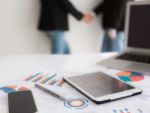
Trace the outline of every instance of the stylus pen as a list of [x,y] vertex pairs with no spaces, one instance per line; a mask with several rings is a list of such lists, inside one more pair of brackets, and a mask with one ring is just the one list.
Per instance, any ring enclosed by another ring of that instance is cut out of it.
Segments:
[[51,90],[46,88],[39,84],[35,84],[36,87],[45,92],[63,101],[64,101],[68,100],[66,99],[59,94],[55,93],[57,92],[51,91]]

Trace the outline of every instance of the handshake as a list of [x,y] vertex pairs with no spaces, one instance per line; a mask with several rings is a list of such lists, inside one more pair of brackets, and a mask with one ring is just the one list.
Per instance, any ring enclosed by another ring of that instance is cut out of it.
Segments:
[[94,17],[94,14],[90,13],[88,13],[83,16],[82,21],[83,21],[87,24],[91,23]]

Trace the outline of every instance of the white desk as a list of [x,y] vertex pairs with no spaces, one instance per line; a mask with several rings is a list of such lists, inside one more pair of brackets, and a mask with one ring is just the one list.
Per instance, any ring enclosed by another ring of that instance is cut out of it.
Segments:
[[[65,55],[27,55],[14,56],[0,57],[0,68],[1,72],[0,79],[0,85],[3,84],[8,84],[8,81],[11,81],[11,79],[16,78],[20,79],[22,76],[27,75],[35,71],[47,71],[51,72],[65,70],[65,71],[78,72],[97,71],[99,71],[102,67],[96,65],[96,62],[115,54],[92,54],[94,55],[91,54],[87,55],[75,55],[71,56]],[[96,112],[94,111],[90,111],[87,113],[106,113],[106,111],[103,112],[100,110]],[[110,105],[112,104],[105,104],[100,106],[109,108],[111,107]],[[2,110],[0,106],[0,113],[6,113],[6,109],[5,111],[3,107]],[[111,111],[107,113],[116,113]],[[85,112],[81,110],[80,112],[85,113]],[[120,112],[115,112],[118,113],[122,113]],[[150,112],[146,112],[144,113],[148,113]],[[68,112],[70,113],[69,110]],[[76,112],[78,111],[73,111]],[[130,112],[125,112],[128,113]],[[139,113],[141,112],[136,112]],[[13,82],[15,82],[14,80]],[[92,103],[91,105],[93,105]],[[42,111],[41,113],[43,113]]]
[[[22,74],[20,73],[32,72],[38,70],[38,69],[41,70],[58,71],[64,69],[62,70],[72,71],[76,71],[97,70],[99,67],[96,66],[96,62],[103,59],[101,58],[103,58],[111,56],[111,54],[106,54],[102,55],[98,54],[92,54],[94,55],[87,54],[89,55],[69,55],[71,56],[65,55],[28,55],[10,56],[6,56],[0,57],[0,61],[1,77],[0,82],[5,81],[3,80],[8,80],[8,77],[12,76],[16,77],[17,76]],[[6,75],[4,76],[1,75]]]

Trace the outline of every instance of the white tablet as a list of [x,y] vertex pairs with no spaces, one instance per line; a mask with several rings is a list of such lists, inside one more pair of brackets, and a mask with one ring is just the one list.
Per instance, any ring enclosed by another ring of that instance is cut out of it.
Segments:
[[101,72],[93,72],[95,73],[90,73],[82,75],[75,76],[69,77],[64,77],[64,80],[74,87],[89,98],[90,99],[95,102],[95,103],[100,104],[113,101],[116,100],[128,97],[140,94],[142,93],[142,90],[133,86],[130,85],[124,82],[106,74]]

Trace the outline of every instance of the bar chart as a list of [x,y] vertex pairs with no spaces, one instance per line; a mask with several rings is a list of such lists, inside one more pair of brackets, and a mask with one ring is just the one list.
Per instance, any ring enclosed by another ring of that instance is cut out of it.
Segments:
[[[114,112],[112,113],[133,113],[131,112],[130,111],[128,108],[123,108],[125,109],[115,109],[111,110]],[[142,113],[144,112],[140,109],[138,109],[137,108],[136,113]]]
[[58,78],[57,73],[56,74],[52,73],[54,74],[50,73],[52,74],[49,73],[40,72],[33,74],[25,78],[24,81],[26,81],[34,83],[38,83],[47,85],[51,86],[55,86],[53,85],[61,87],[64,83],[64,80],[62,78]]

